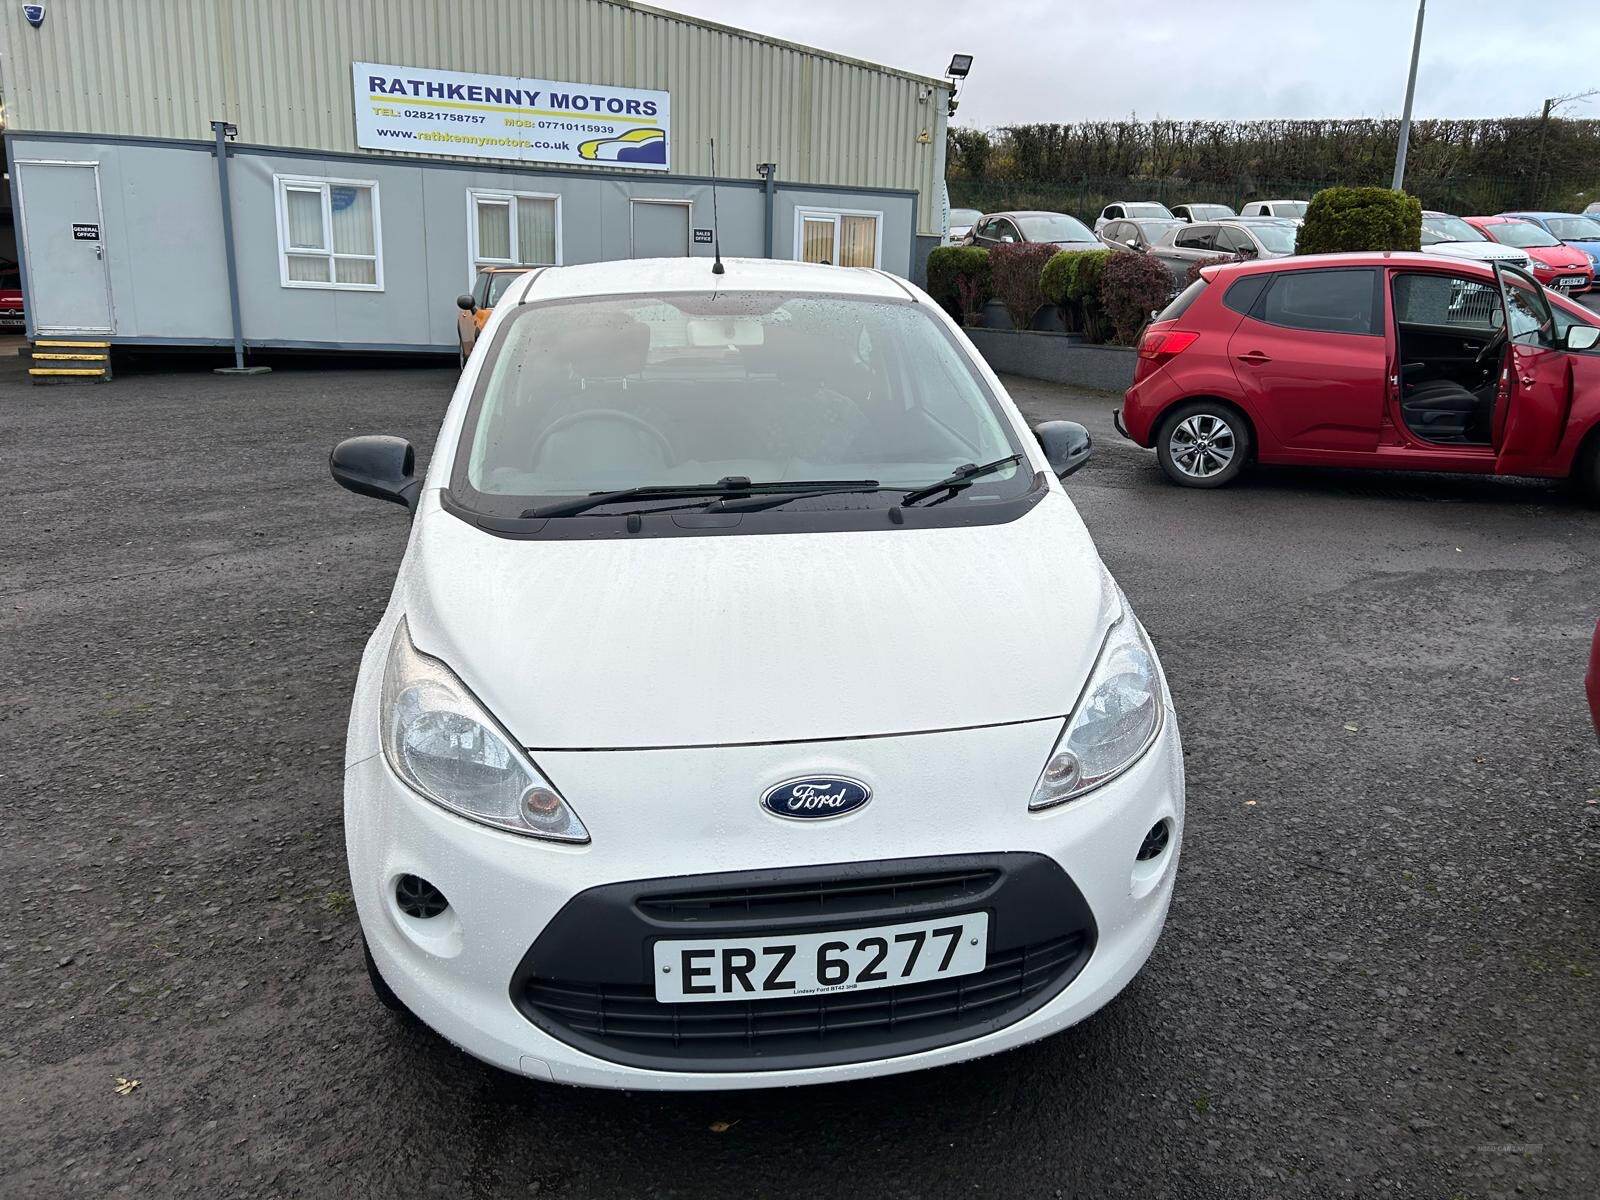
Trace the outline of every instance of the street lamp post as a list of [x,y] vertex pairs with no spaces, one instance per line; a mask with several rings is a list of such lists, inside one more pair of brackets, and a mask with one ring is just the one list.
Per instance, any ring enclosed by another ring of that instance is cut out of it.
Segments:
[[1404,104],[1400,127],[1392,187],[1396,192],[1402,189],[1406,164],[1415,88],[1423,29],[1426,0],[1419,0],[1412,52]]

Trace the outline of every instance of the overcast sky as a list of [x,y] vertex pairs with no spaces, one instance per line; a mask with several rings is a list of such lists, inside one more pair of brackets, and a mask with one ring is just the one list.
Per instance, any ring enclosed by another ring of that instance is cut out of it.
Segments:
[[[1013,0],[652,0],[656,5],[927,75],[942,75],[953,50],[975,55],[972,73],[961,93],[957,123],[985,126],[1154,116],[1180,118],[1345,117],[1399,115],[1416,12],[1416,0]],[[1415,109],[1418,116],[1536,115],[1545,97],[1600,88],[1600,1],[1519,2],[1515,0],[1433,0],[1429,3]],[[1566,115],[1600,118],[1599,98],[1560,110]]]

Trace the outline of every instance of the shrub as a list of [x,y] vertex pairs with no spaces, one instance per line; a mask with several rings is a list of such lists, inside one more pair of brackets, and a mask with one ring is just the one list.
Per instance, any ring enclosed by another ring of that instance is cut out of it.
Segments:
[[979,247],[944,246],[936,248],[930,252],[926,267],[929,294],[957,319],[967,324],[991,294],[989,251]]
[[1236,253],[1231,255],[1217,255],[1207,258],[1193,261],[1187,269],[1185,277],[1185,286],[1192,284],[1200,278],[1201,271],[1207,267],[1224,265],[1242,261],[1242,257]]
[[990,263],[993,293],[1006,307],[1014,328],[1021,330],[1030,329],[1034,318],[1047,301],[1042,288],[1042,278],[1045,267],[1056,252],[1050,243],[1020,243],[995,246],[990,253]]
[[1297,254],[1310,254],[1355,251],[1420,250],[1421,204],[1415,197],[1383,187],[1331,187],[1318,192],[1311,201],[1297,239]]
[[1041,284],[1046,300],[1061,307],[1065,324],[1070,331],[1084,333],[1097,340],[1103,335],[1105,324],[1099,301],[1099,285],[1105,263],[1112,253],[1108,250],[1094,251],[1060,251],[1051,258],[1041,274]]
[[1173,294],[1173,279],[1167,268],[1158,260],[1142,254],[1115,253],[1105,262],[1100,281],[1100,301],[1112,328],[1114,342],[1125,345],[1132,344],[1150,317],[1150,312],[1164,307]]

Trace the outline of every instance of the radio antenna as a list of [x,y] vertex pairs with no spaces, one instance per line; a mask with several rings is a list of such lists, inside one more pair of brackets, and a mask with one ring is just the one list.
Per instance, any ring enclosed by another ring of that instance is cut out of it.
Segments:
[[715,141],[714,137],[709,139],[710,143],[712,182],[714,263],[712,269],[713,275],[721,275],[726,272],[720,256],[720,231],[717,213],[717,192],[716,181],[717,171],[716,162]]

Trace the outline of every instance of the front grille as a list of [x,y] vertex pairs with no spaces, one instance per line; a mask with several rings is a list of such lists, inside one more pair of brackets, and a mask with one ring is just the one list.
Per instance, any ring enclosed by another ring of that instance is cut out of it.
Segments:
[[1045,991],[1083,957],[1085,935],[1078,933],[992,957],[986,969],[976,974],[900,987],[808,997],[687,1004],[657,1004],[650,986],[604,989],[531,981],[526,993],[528,1003],[573,1031],[650,1054],[758,1058],[771,1054],[790,1055],[810,1049],[853,1050],[905,1037],[926,1037],[966,1030]]
[[950,903],[978,897],[991,888],[998,879],[998,870],[981,870],[930,872],[900,876],[837,879],[647,896],[641,897],[636,904],[644,915],[668,922],[751,917],[760,919],[804,915],[846,916],[883,907]]
[[[1098,931],[1085,899],[1055,861],[1039,854],[1007,853],[822,866],[604,885],[578,894],[552,919],[520,964],[511,982],[511,999],[525,1017],[556,1038],[603,1059],[661,1070],[781,1070],[899,1056],[975,1038],[1016,1022],[1067,986],[1092,955]],[[810,996],[660,1004],[654,998],[654,944],[661,939],[771,936],[852,929],[979,912],[989,914],[988,959],[981,973],[908,985]]]

